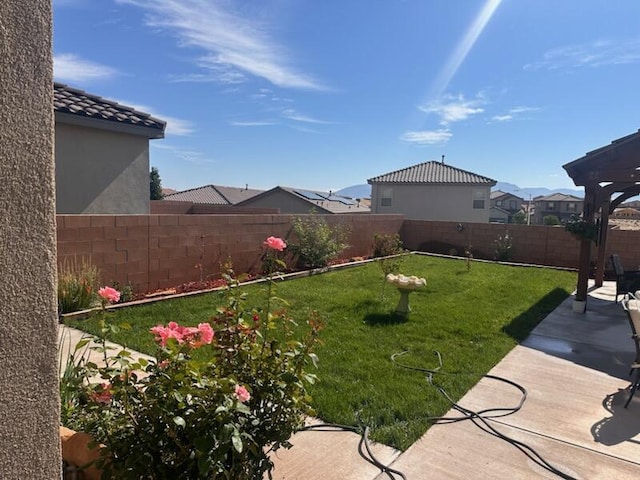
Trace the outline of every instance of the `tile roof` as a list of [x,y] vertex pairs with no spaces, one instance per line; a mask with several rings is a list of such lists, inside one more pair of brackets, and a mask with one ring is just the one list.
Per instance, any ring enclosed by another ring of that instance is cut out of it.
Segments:
[[524,199],[512,193],[508,192],[504,192],[500,190],[495,190],[490,193],[490,198],[491,200],[495,200],[502,197],[511,197],[524,201]]
[[559,193],[554,193],[549,195],[536,197],[532,200],[536,201],[554,201],[558,202],[559,201],[580,202],[585,199],[572,195]]
[[54,112],[63,113],[111,122],[115,124],[144,127],[155,132],[153,138],[163,138],[166,122],[134,109],[72,87],[56,82],[54,86]]
[[[336,195],[331,192],[316,191],[298,188],[277,186],[254,197],[256,201],[260,198],[269,196],[278,192],[284,192],[308,203],[310,209],[314,208],[320,213],[370,213],[370,207],[362,202],[358,203],[357,201],[350,198]],[[251,205],[252,198],[247,202]]]
[[331,213],[370,213],[370,208],[350,198],[336,195],[331,192],[315,191],[284,187],[279,187],[284,190],[312,204],[316,207],[326,210]]
[[164,200],[180,201],[184,201],[201,204],[226,205],[234,205],[242,201],[246,200],[263,192],[263,190],[213,185],[202,186],[164,196]]
[[436,161],[429,161],[369,179],[367,183],[388,183],[411,184],[421,183],[438,184],[482,184],[495,185],[497,182],[493,179],[470,172]]

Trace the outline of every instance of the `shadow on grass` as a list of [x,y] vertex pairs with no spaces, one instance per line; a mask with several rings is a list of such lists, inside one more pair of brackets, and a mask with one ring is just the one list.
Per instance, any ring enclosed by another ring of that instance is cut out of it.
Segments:
[[559,288],[555,288],[527,310],[515,318],[501,330],[513,338],[520,344],[538,324],[570,295],[566,290]]
[[403,315],[397,314],[394,312],[387,313],[373,313],[369,314],[364,317],[364,323],[370,326],[377,326],[394,325],[406,323],[408,321],[408,317]]

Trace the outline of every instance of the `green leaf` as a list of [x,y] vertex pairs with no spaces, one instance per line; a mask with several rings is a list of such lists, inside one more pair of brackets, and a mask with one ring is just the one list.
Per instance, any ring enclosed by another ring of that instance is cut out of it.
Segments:
[[186,427],[186,423],[184,419],[180,416],[175,416],[173,419],[173,420],[176,425],[181,427],[184,428]]
[[239,434],[235,433],[234,434],[231,438],[232,444],[235,449],[238,453],[242,453],[243,448],[243,444]]
[[174,390],[172,393],[173,396],[177,402],[182,403],[184,400],[184,396],[179,392],[181,391]]
[[79,350],[92,341],[93,340],[89,339],[85,338],[86,339],[81,339],[76,345],[74,351],[75,352]]
[[204,478],[207,474],[209,470],[211,465],[211,461],[208,455],[205,453],[206,454],[201,454],[198,459],[198,470],[201,476]]

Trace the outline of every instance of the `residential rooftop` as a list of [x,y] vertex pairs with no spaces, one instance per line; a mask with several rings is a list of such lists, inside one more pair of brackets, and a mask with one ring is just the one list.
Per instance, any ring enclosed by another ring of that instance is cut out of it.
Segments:
[[436,161],[428,161],[368,179],[368,183],[372,184],[375,183],[422,184],[426,183],[433,184],[466,184],[489,185],[494,185],[498,182],[490,178]]
[[201,204],[224,205],[234,205],[253,197],[265,191],[246,187],[235,187],[216,185],[205,185],[203,186],[194,188],[170,194],[165,196],[163,200],[179,201],[183,201]]
[[149,114],[90,93],[56,82],[54,86],[54,113],[59,114],[64,114],[108,122],[115,125],[122,125],[138,127],[143,127],[152,134],[149,138],[163,138],[166,122],[154,117]]

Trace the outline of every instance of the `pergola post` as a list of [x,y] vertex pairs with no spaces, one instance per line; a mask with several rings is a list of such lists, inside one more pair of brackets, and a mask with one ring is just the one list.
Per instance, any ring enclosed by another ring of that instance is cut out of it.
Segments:
[[[577,288],[575,297],[576,301],[587,301],[588,284],[591,258],[591,240],[582,238],[580,243],[579,266]],[[594,219],[594,208],[596,196],[595,188],[592,186],[585,186],[585,194],[583,215],[583,219],[588,222],[592,223]]]
[[600,226],[598,234],[598,243],[596,269],[595,286],[600,288],[603,284],[604,278],[604,271],[606,248],[606,244],[608,233],[608,225],[611,201],[609,199],[602,203],[601,210]]

